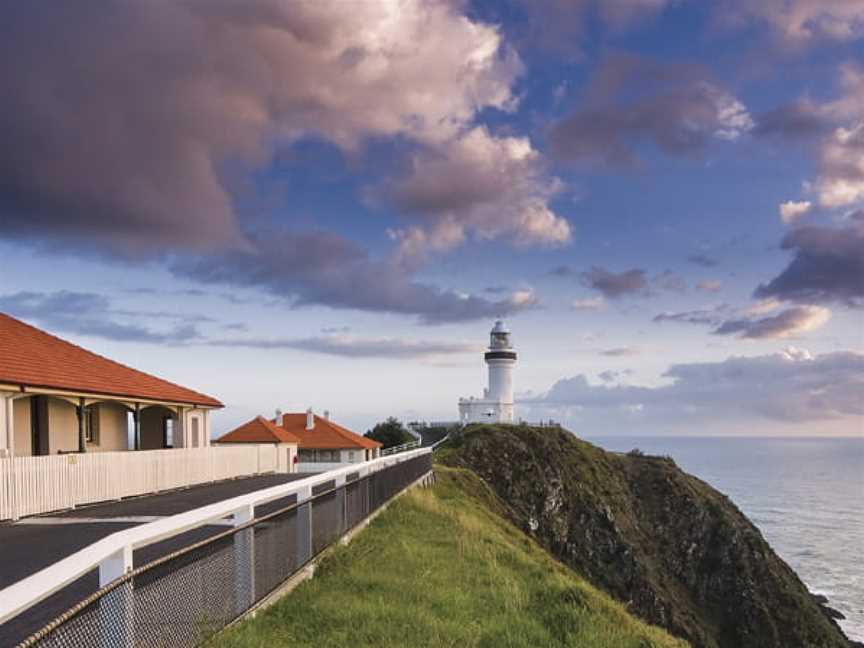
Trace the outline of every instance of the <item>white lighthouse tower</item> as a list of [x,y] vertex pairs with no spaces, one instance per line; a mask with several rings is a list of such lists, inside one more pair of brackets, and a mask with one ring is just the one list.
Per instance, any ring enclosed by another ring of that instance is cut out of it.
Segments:
[[516,352],[512,346],[509,329],[503,321],[497,320],[491,330],[489,347],[483,356],[488,366],[488,386],[484,391],[483,398],[459,398],[460,422],[464,424],[480,422],[512,423],[514,419],[513,374],[517,358]]

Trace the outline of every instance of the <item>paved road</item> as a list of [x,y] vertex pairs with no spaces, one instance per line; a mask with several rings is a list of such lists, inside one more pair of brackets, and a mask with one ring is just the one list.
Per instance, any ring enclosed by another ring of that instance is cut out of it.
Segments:
[[[0,589],[44,568],[109,534],[164,517],[309,476],[305,474],[278,474],[245,478],[192,487],[187,489],[80,508],[73,511],[26,519],[15,523],[0,523]],[[0,626],[0,646],[12,646],[96,590],[98,586],[98,574],[95,569],[18,617]],[[134,563],[137,567],[223,530],[224,526],[208,525],[135,551]],[[255,515],[260,516],[291,503],[294,496],[259,506]]]

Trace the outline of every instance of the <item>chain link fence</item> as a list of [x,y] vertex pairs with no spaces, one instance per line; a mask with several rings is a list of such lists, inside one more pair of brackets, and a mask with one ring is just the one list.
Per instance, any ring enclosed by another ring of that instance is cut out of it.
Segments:
[[357,473],[348,474],[344,484],[327,482],[314,487],[310,498],[298,503],[294,501],[262,516],[263,507],[259,507],[252,521],[221,532],[141,567],[103,587],[23,642],[20,647],[33,646],[67,648],[96,647],[111,648],[196,646],[212,636],[258,603],[319,554],[401,491],[431,470],[431,452],[362,477]]

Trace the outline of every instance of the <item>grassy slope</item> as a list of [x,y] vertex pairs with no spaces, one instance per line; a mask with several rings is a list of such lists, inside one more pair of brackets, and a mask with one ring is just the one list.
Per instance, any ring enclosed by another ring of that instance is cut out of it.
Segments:
[[337,549],[321,563],[315,577],[257,617],[218,637],[216,645],[229,647],[276,646],[281,645],[327,647],[359,646],[394,647],[452,646],[501,648],[522,647],[682,648],[688,644],[631,617],[623,608],[553,559],[501,516],[500,504],[480,480],[467,471],[442,468],[435,489],[415,489],[394,503],[348,546]]
[[531,532],[550,553],[613,597],[628,602],[630,611],[702,646],[736,648],[797,647],[824,648],[848,645],[841,633],[818,608],[794,572],[773,553],[759,532],[730,500],[704,482],[679,470],[672,460],[658,457],[635,457],[606,452],[562,430],[521,426],[473,425],[436,452],[437,461],[476,472],[508,505],[509,518]]

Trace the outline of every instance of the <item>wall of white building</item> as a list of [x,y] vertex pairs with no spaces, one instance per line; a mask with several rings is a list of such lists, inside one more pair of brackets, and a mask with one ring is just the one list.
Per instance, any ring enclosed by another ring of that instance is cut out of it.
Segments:
[[[179,417],[173,409],[161,406],[152,406],[141,409],[141,431],[142,449],[157,449],[163,447],[163,416],[173,415],[173,447],[205,447],[210,445],[210,423],[209,410],[198,408],[182,408]],[[45,395],[39,397],[41,424],[48,442],[43,444],[42,451],[51,454],[77,451],[79,447],[79,428],[76,404],[65,398]],[[15,456],[30,456],[34,453],[31,411],[35,397],[13,393],[0,393],[0,457],[6,456],[9,444],[8,426],[12,423],[14,452]],[[87,407],[92,416],[98,417],[98,432],[93,442],[87,442],[87,452],[119,451],[130,449],[128,409],[122,402],[102,401]]]
[[14,448],[14,454],[17,456],[28,456],[32,454],[31,410],[30,398],[20,398],[13,401]]
[[[73,452],[79,449],[77,407],[66,401],[52,398],[47,400],[47,411],[48,415],[47,428],[49,441],[48,446],[48,454],[56,454],[60,452]],[[30,399],[23,399],[25,405],[29,405]]]
[[98,444],[88,444],[87,451],[117,451],[129,449],[128,422],[128,410],[120,404],[105,402],[98,405],[99,429]]

